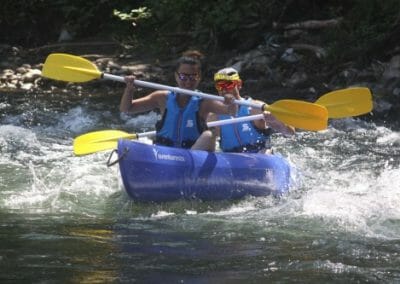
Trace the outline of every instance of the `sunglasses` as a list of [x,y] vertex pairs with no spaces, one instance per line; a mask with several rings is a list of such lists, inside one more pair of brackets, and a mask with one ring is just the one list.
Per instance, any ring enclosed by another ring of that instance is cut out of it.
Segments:
[[217,81],[215,84],[215,88],[219,91],[225,90],[230,91],[234,89],[238,84],[238,82],[236,81]]
[[182,73],[176,72],[178,76],[178,78],[182,81],[197,81],[199,79],[199,75],[197,74],[192,74]]

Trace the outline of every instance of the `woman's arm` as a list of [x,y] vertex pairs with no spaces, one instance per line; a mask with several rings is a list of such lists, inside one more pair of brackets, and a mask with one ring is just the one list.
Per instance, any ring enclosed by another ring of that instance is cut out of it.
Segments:
[[164,111],[166,102],[166,97],[169,91],[161,90],[155,91],[144,97],[134,99],[134,93],[135,89],[134,82],[134,76],[129,76],[125,77],[126,84],[127,84],[120,102],[120,111],[123,112],[135,113],[139,113],[152,110],[157,108],[162,112]]

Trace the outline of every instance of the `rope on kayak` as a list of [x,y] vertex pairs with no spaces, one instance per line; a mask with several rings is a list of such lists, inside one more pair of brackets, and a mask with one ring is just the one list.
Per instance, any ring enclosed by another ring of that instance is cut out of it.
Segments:
[[127,147],[126,146],[123,150],[123,151],[122,155],[115,160],[116,161],[111,161],[112,158],[115,152],[118,156],[118,151],[116,149],[112,151],[107,161],[107,166],[110,167],[116,164],[122,159],[126,156],[129,151],[129,148]]

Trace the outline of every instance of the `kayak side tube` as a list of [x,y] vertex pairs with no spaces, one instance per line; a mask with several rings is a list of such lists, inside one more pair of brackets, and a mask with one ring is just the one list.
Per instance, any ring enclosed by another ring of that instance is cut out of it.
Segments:
[[276,195],[281,195],[289,190],[290,174],[290,167],[286,160],[280,156],[249,153],[225,153],[183,149],[145,144],[140,142],[121,139],[118,143],[118,151],[120,171],[124,186],[129,196],[135,200],[142,201],[159,202],[183,199],[219,200],[242,198],[247,195],[257,196]]

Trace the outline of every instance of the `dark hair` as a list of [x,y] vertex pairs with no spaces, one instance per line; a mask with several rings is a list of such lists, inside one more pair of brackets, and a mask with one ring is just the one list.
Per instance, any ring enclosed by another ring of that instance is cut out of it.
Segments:
[[204,56],[200,51],[194,50],[189,50],[185,52],[184,52],[181,57],[177,60],[176,69],[177,70],[180,66],[181,64],[198,65],[199,69],[202,70],[203,60],[204,60]]

